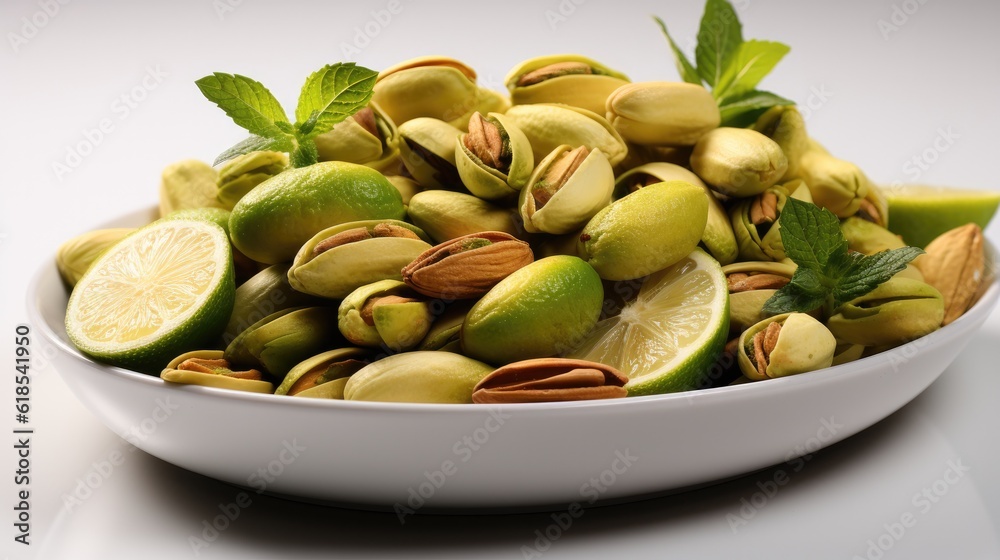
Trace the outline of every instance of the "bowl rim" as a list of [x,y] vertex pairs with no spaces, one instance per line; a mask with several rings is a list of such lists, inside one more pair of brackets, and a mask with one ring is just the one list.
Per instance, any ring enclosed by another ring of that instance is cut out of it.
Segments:
[[[968,323],[987,318],[1000,299],[1000,275],[990,272],[1000,261],[997,248],[987,239],[985,243],[989,284],[972,307],[952,323],[924,336],[887,351],[851,362],[797,375],[741,384],[663,394],[635,396],[619,399],[559,402],[511,403],[502,405],[503,410],[536,411],[559,411],[628,406],[692,406],[694,400],[713,402],[735,398],[752,398],[761,391],[793,392],[803,387],[866,374],[870,369],[881,369],[889,365],[894,355],[916,345],[922,346],[942,342],[955,335]],[[39,287],[44,277],[58,274],[53,259],[45,262],[32,275],[26,295],[26,305],[32,328],[39,330],[50,344],[82,366],[106,371],[121,380],[159,388],[164,391],[179,391],[215,398],[227,398],[263,406],[302,406],[326,409],[330,407],[373,411],[383,413],[454,414],[462,412],[478,413],[500,406],[451,403],[412,403],[349,401],[336,399],[293,399],[283,395],[266,394],[194,385],[170,384],[159,377],[99,362],[83,354],[55,331],[44,317],[39,306]],[[124,214],[103,224],[99,228],[150,212],[149,208]]]

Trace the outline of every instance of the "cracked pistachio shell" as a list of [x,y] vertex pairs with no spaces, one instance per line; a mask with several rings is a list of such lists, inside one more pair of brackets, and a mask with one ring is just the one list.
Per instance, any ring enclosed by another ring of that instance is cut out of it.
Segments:
[[470,234],[486,231],[500,231],[522,238],[526,236],[516,211],[498,206],[469,194],[442,190],[427,190],[413,196],[408,207],[409,219],[429,235],[437,244]]
[[472,300],[460,300],[449,305],[435,320],[424,339],[416,349],[421,350],[440,350],[451,351],[451,347],[460,352],[460,332],[466,317],[473,304]]
[[278,264],[265,268],[236,288],[233,311],[222,335],[223,342],[228,345],[242,332],[261,319],[275,312],[295,307],[320,305],[321,299],[295,290],[289,284],[287,274],[290,264]]
[[944,301],[941,293],[929,284],[909,278],[894,277],[867,294],[840,306],[835,314],[827,321],[827,325],[837,338],[843,342],[868,346],[894,346],[914,340],[939,329],[944,318]]
[[569,105],[541,103],[543,104],[515,105],[506,112],[507,122],[511,122],[523,132],[531,144],[535,161],[540,161],[560,145],[566,144],[573,148],[581,146],[600,150],[605,154],[612,165],[616,165],[624,159],[627,153],[627,147],[623,139],[604,117],[597,113]]
[[289,164],[288,156],[284,153],[269,151],[257,151],[235,157],[228,161],[219,170],[217,199],[225,209],[232,210],[242,197],[259,184],[285,170]]
[[370,103],[376,129],[379,134],[373,134],[353,117],[349,117],[338,123],[328,132],[318,135],[315,140],[319,161],[343,161],[365,165],[381,171],[388,169],[399,155],[399,133],[395,124],[376,103]]
[[560,157],[573,150],[567,145],[562,145],[553,150],[536,168],[528,182],[528,186],[521,191],[518,203],[519,211],[526,230],[532,233],[566,234],[580,229],[598,212],[610,203],[614,186],[614,175],[613,170],[605,155],[598,149],[592,149],[570,178],[551,197],[543,207],[537,209],[537,202],[533,194],[535,187],[541,183],[549,169]]
[[[767,318],[762,309],[766,301],[777,292],[777,289],[765,288],[730,293],[730,331],[735,332],[741,332]],[[794,273],[796,266],[782,263],[763,261],[747,261],[729,264],[723,267],[723,273],[728,276],[735,273],[760,274],[771,274],[790,279]]]
[[808,184],[814,203],[829,210],[840,218],[844,218],[857,214],[863,202],[869,195],[872,183],[857,165],[833,156],[820,149],[813,148],[804,153],[801,159],[801,178]]
[[869,182],[868,185],[869,192],[860,206],[856,216],[875,223],[884,228],[888,228],[888,220],[889,216],[888,205],[888,201],[881,189],[875,183]]
[[835,366],[851,362],[859,359],[863,357],[866,347],[858,344],[842,343],[838,342],[834,355],[832,363]]
[[709,185],[722,194],[733,197],[744,198],[757,195],[774,185],[784,176],[788,165],[788,160],[777,143],[760,133],[750,129],[720,127],[705,133],[696,143],[690,159],[691,169]]
[[175,162],[167,166],[162,172],[159,195],[160,203],[160,216],[163,217],[177,210],[208,207],[222,208],[224,206],[216,199],[218,172],[206,163],[192,159]]
[[372,360],[371,350],[349,347],[327,351],[309,358],[301,362],[290,370],[273,394],[318,398],[343,399],[343,389],[350,376]]
[[400,175],[387,175],[386,178],[400,193],[404,205],[409,205],[410,201],[414,195],[422,191],[422,189],[418,183],[411,178]]
[[476,74],[474,70],[460,61],[444,57],[429,56],[410,59],[380,72],[374,87],[373,99],[398,126],[418,117],[427,117],[448,121],[459,121],[468,118],[479,102],[479,89],[476,83]]
[[[301,247],[288,271],[288,280],[291,287],[300,292],[326,298],[337,299],[343,298],[359,287],[383,279],[401,280],[401,268],[431,247],[424,232],[416,226],[397,220],[367,220],[342,224],[323,230],[315,235]],[[343,244],[314,255],[314,250],[319,243],[339,233],[359,228],[365,228],[370,232],[381,223],[407,229],[421,239],[398,237],[375,237]]]
[[507,173],[486,165],[465,145],[466,133],[457,138],[455,150],[456,167],[462,182],[471,193],[486,200],[502,200],[516,195],[527,183],[534,166],[534,159],[531,146],[523,132],[503,115],[498,113],[490,113],[487,117],[500,131],[501,135],[509,144],[511,155],[511,162]]
[[126,236],[135,231],[135,228],[111,228],[91,231],[74,237],[63,243],[59,248],[56,255],[56,263],[60,274],[65,283],[72,289],[96,259],[108,249]]
[[[749,328],[740,336],[738,350],[738,362],[743,373],[748,379],[757,380],[781,377],[822,369],[832,365],[837,342],[833,334],[819,321],[807,314],[801,313],[789,313],[765,319]],[[778,322],[781,326],[776,345],[770,354],[765,376],[761,376],[750,357],[753,352],[753,339],[756,334],[765,330],[771,322]]]
[[461,183],[456,166],[456,140],[462,135],[462,131],[449,123],[437,119],[422,117],[408,121],[399,126],[400,142],[400,156],[403,164],[411,176],[425,189],[434,189],[461,188]]
[[774,222],[757,225],[753,224],[750,215],[752,206],[757,198],[751,198],[738,201],[730,210],[730,218],[739,250],[739,260],[765,261],[770,260],[779,261],[784,260],[786,256],[780,234],[780,226],[778,222],[781,210],[789,197],[808,202],[812,202],[810,190],[800,179],[770,188],[765,192],[774,194],[777,198],[777,214]]
[[160,374],[160,378],[172,383],[196,385],[226,389],[268,394],[274,391],[274,385],[266,380],[244,379],[232,377],[226,375],[176,369],[178,365],[189,359],[200,359],[213,360],[224,359],[224,352],[217,350],[198,350],[185,353],[173,359]]
[[872,255],[883,251],[900,248],[906,246],[901,238],[883,227],[858,217],[854,216],[841,221],[841,229],[848,242],[849,249],[867,255]]
[[654,162],[639,166],[624,173],[617,178],[614,198],[619,200],[641,184],[645,184],[650,177],[658,182],[665,182],[678,180],[702,187],[708,197],[709,205],[708,220],[701,241],[707,250],[720,264],[725,265],[735,261],[738,254],[738,248],[729,216],[720,201],[715,197],[714,193],[699,177],[689,170],[679,165],[663,162]]
[[780,180],[788,180],[799,178],[801,174],[801,158],[809,148],[809,139],[806,130],[804,118],[795,106],[776,106],[769,109],[758,118],[752,129],[757,131],[776,142],[786,157],[788,164],[785,174]]
[[721,118],[717,102],[709,91],[699,85],[677,82],[641,82],[624,85],[616,90],[608,97],[605,109],[608,122],[628,141],[642,146],[692,146],[705,134],[719,126]]
[[[511,95],[511,100],[514,105],[541,103],[560,103],[570,105],[591,111],[603,115],[608,97],[618,88],[629,83],[627,76],[589,58],[574,54],[560,54],[533,58],[525,61],[512,68],[505,79],[505,83]],[[526,74],[557,63],[580,63],[590,67],[592,73],[570,73],[549,78],[530,85],[518,85],[519,80]]]
[[369,300],[376,297],[395,296],[410,298],[420,297],[414,291],[400,281],[392,280],[382,280],[359,287],[344,298],[338,309],[338,326],[341,333],[347,340],[356,345],[375,348],[385,346],[394,351],[405,351],[416,347],[426,335],[434,319],[427,301],[419,300],[410,302],[392,303],[375,307],[372,311],[372,320],[373,324],[369,325],[362,316],[362,309]]
[[458,404],[472,403],[472,391],[480,380],[493,371],[494,367],[456,353],[436,351],[415,351],[393,355],[374,362],[352,376],[345,387],[345,400],[391,402],[408,402]]

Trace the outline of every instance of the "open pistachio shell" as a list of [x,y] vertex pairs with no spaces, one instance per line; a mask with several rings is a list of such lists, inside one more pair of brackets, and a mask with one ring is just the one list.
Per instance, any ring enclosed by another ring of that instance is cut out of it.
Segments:
[[793,105],[772,107],[760,116],[752,128],[776,142],[786,157],[788,164],[785,175],[780,179],[784,181],[800,178],[801,173],[801,158],[809,148],[809,141],[804,119],[798,109]]
[[460,348],[460,331],[467,315],[473,304],[472,300],[459,300],[446,308],[442,314],[435,318],[434,322],[424,339],[416,349],[420,350],[446,350],[450,347]]
[[624,85],[616,90],[609,96],[605,107],[607,119],[626,141],[645,146],[692,146],[705,134],[719,126],[721,118],[717,102],[707,90],[700,85],[676,82],[643,82]]
[[[832,333],[821,323],[809,315],[802,313],[791,313],[768,318],[750,327],[740,336],[738,350],[738,362],[743,373],[748,379],[757,380],[781,377],[822,369],[832,365],[837,342]],[[763,367],[764,373],[760,372],[756,358],[754,339],[758,333],[763,334],[773,322],[781,326],[775,343],[766,358],[767,362]]]
[[416,351],[393,355],[370,364],[352,376],[345,387],[345,400],[393,402],[449,403],[472,403],[472,392],[477,383],[495,369],[489,365],[455,353],[435,351]]
[[[767,318],[762,309],[765,303],[780,288],[772,286],[761,288],[748,288],[744,289],[746,284],[754,284],[752,281],[741,284],[730,280],[730,330],[735,333],[739,333]],[[767,275],[790,280],[795,270],[796,266],[782,263],[761,261],[747,261],[729,264],[723,267],[723,273],[727,275],[727,280],[738,276],[747,275],[748,279],[754,276]]]
[[[519,211],[526,230],[533,233],[566,234],[580,229],[598,212],[610,203],[614,185],[614,176],[612,168],[605,155],[598,149],[592,149],[562,185],[551,185],[547,177],[550,171],[563,157],[571,157],[574,151],[569,145],[563,145],[554,149],[536,168],[519,198]],[[547,200],[543,203],[537,192],[545,193]],[[551,194],[553,188],[558,189]]]
[[[338,327],[346,339],[356,345],[375,348],[384,346],[395,351],[405,351],[416,347],[426,335],[434,319],[427,301],[416,299],[417,294],[400,281],[390,280],[382,280],[358,288],[345,297],[338,310]],[[386,298],[395,296],[397,300],[383,305],[379,304],[376,298]],[[376,300],[375,305],[371,305],[371,300]]]
[[336,310],[328,307],[302,307],[278,311],[264,318],[245,330],[228,345],[224,357],[237,367],[259,369],[280,383],[291,368],[303,360],[328,349],[347,346],[337,328]]
[[496,113],[504,114],[511,106],[511,101],[508,95],[483,87],[479,87],[478,92],[478,99],[476,111],[483,114]]
[[135,231],[135,228],[111,228],[91,231],[72,238],[62,244],[57,251],[56,260],[57,267],[64,282],[72,289],[96,259],[108,249],[126,236]]
[[614,199],[619,199],[635,190],[653,182],[684,181],[703,188],[708,196],[709,204],[708,219],[701,243],[713,257],[723,265],[729,264],[736,260],[738,253],[738,248],[729,217],[725,209],[712,191],[699,177],[689,170],[679,165],[663,162],[654,162],[637,167],[622,174],[616,180]]
[[[288,271],[288,282],[295,290],[320,297],[340,299],[359,287],[383,279],[402,280],[400,269],[430,247],[425,233],[419,228],[408,223],[396,220],[367,220],[347,223],[328,228],[316,234],[301,247]],[[340,234],[363,229],[368,233],[367,238],[348,242],[323,250],[320,244]],[[376,230],[379,226],[403,229],[412,232],[412,236],[379,236]]]
[[900,248],[906,246],[901,237],[881,226],[857,216],[853,216],[841,221],[841,229],[848,242],[849,249],[867,255],[872,255],[883,251]]
[[520,63],[511,70],[505,79],[505,83],[511,94],[512,104],[517,105],[539,103],[560,103],[579,107],[600,114],[604,113],[605,105],[610,94],[620,87],[630,83],[625,75],[589,58],[574,54],[560,54],[533,58]]
[[387,169],[399,154],[399,133],[395,124],[376,103],[372,102],[368,107],[369,111],[363,110],[335,125],[333,129],[317,136],[315,140],[319,161],[344,161],[365,165],[381,171]]
[[234,308],[228,323],[222,333],[223,344],[228,345],[242,332],[265,317],[279,311],[296,307],[318,305],[323,300],[293,289],[289,283],[287,274],[290,264],[278,264],[265,268],[236,288]]
[[531,145],[523,132],[503,115],[498,113],[490,113],[485,119],[496,127],[510,154],[510,159],[507,169],[503,171],[486,164],[469,149],[466,142],[469,133],[462,134],[456,141],[455,158],[457,170],[462,182],[471,193],[481,198],[489,200],[499,200],[515,196],[524,186],[531,175],[534,164],[534,159]]
[[[786,258],[780,234],[780,226],[778,222],[781,210],[789,197],[808,202],[812,202],[810,190],[800,179],[788,183],[770,188],[756,197],[738,201],[730,210],[730,218],[739,250],[740,260],[761,261],[771,260],[780,261]],[[773,215],[758,225],[754,223],[755,208],[764,198],[776,199]]]
[[371,350],[349,347],[327,351],[302,361],[290,370],[274,393],[278,395],[284,395],[319,398],[343,398],[343,387],[350,376],[372,360],[373,356]]
[[865,174],[855,164],[835,157],[824,151],[813,148],[803,154],[801,160],[801,178],[808,184],[814,203],[829,210],[840,218],[845,218],[856,214],[861,207],[863,201],[870,195],[871,183]]
[[860,359],[864,354],[866,347],[858,344],[842,343],[838,343],[834,355],[832,363],[834,366],[848,363]]
[[627,153],[627,147],[623,139],[604,117],[597,113],[569,105],[541,103],[526,105],[515,105],[506,112],[507,122],[511,122],[523,132],[531,144],[535,161],[540,161],[560,145],[566,144],[574,148],[581,146],[599,149],[605,154],[612,165],[616,165],[624,159]]
[[221,373],[210,373],[178,369],[180,364],[190,359],[215,361],[224,359],[224,352],[215,350],[199,350],[185,353],[172,360],[160,374],[160,378],[172,383],[198,385],[219,388],[267,394],[274,392],[273,384],[264,380],[239,378]]
[[403,164],[411,176],[425,189],[460,189],[462,185],[456,166],[456,139],[462,134],[461,130],[444,121],[431,118],[421,117],[409,121],[399,126],[400,141],[400,156]]
[[224,164],[219,170],[217,183],[218,187],[217,199],[225,209],[232,210],[238,201],[257,185],[286,169],[290,163],[287,154],[271,151],[256,151],[233,158]]
[[925,282],[901,277],[894,277],[865,295],[845,304],[838,308],[836,313],[827,321],[827,325],[837,338],[844,342],[869,346],[894,346],[914,340],[939,329],[944,318],[944,301],[940,292]]
[[413,196],[408,207],[408,213],[410,220],[424,231],[437,243],[475,233],[486,231],[500,231],[522,238],[526,236],[517,211],[498,206],[469,194],[440,190],[427,190]]
[[429,117],[446,121],[461,121],[475,110],[479,101],[479,89],[476,84],[476,74],[474,70],[460,61],[445,57],[430,56],[411,59],[382,71],[378,76],[374,89],[373,99],[398,126],[414,118]]

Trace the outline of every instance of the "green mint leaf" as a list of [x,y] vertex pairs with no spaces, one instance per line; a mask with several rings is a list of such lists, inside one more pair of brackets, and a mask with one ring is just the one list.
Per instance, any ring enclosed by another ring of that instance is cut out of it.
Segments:
[[740,45],[733,63],[728,66],[713,90],[713,95],[718,99],[740,95],[755,88],[759,83],[777,64],[790,50],[789,46],[776,42],[752,40],[744,42]]
[[832,213],[811,203],[788,197],[779,217],[780,235],[785,252],[800,268],[806,268],[826,275],[832,254],[847,255],[848,244],[841,230],[839,219]]
[[275,138],[281,136],[283,131],[277,123],[287,123],[288,119],[280,105],[271,93],[260,83],[244,76],[221,73],[214,73],[195,82],[205,97],[216,104],[226,112],[235,123],[255,135]]
[[290,154],[290,162],[292,166],[296,168],[305,167],[317,163],[318,159],[318,154],[315,142],[310,139],[300,141],[297,149]]
[[760,115],[770,107],[780,105],[794,105],[794,102],[769,92],[758,90],[751,90],[738,95],[732,96],[719,100],[720,111],[722,121],[720,126],[731,127],[746,127],[753,124]]
[[309,76],[303,86],[296,111],[298,134],[304,139],[309,139],[328,131],[335,125],[366,106],[371,99],[374,85],[378,75],[375,71],[350,63],[339,63],[326,66]]
[[256,151],[268,150],[282,152],[290,152],[296,149],[297,145],[293,138],[287,136],[283,136],[275,138],[269,138],[253,135],[228,149],[217,157],[213,165],[217,166],[235,157]]
[[802,268],[798,268],[791,279],[790,283],[781,288],[764,303],[763,312],[768,315],[775,315],[792,312],[810,312],[824,305],[827,301],[829,291],[825,284],[823,276],[814,270]]
[[903,247],[898,249],[888,250],[872,255],[859,257],[840,279],[833,293],[834,299],[834,308],[868,293],[905,268],[914,259],[925,252],[921,249],[913,247]]
[[671,37],[663,20],[653,15],[655,21],[658,23],[670,46],[673,52],[678,72],[685,82],[702,85],[702,80],[697,71],[690,61]]
[[740,22],[731,4],[726,0],[707,0],[705,10],[697,37],[698,41],[695,53],[698,73],[708,84],[714,88],[734,59],[741,43],[743,42]]

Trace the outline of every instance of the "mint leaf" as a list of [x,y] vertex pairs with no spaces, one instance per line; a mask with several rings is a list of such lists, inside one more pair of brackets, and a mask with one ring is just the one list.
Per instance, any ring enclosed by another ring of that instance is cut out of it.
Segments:
[[766,314],[771,315],[793,312],[810,312],[827,304],[828,290],[824,283],[822,275],[810,269],[797,268],[789,284],[779,290],[766,301],[762,309]]
[[721,78],[735,57],[740,45],[743,41],[740,22],[731,4],[726,0],[707,0],[705,10],[697,37],[698,43],[695,52],[698,73],[704,81],[714,88]]
[[280,105],[271,93],[260,83],[244,76],[221,73],[214,73],[195,81],[198,87],[205,96],[225,111],[235,123],[255,135],[267,137],[279,137],[283,132],[277,123],[287,123],[288,119]]
[[832,255],[837,254],[847,255],[848,244],[841,230],[839,219],[830,211],[813,204],[788,197],[779,217],[780,235],[785,252],[799,267],[808,269],[825,274]]
[[282,152],[291,152],[295,150],[297,145],[293,138],[286,136],[275,138],[269,138],[253,135],[228,149],[217,157],[213,165],[217,166],[235,157],[256,151],[262,151],[266,150]]
[[318,154],[316,145],[314,141],[307,140],[300,143],[297,149],[290,154],[290,162],[294,168],[298,168],[303,167],[317,163],[318,159]]
[[847,270],[840,279],[833,293],[835,308],[845,303],[868,293],[904,269],[914,259],[925,252],[921,249],[913,247],[903,247],[897,249],[889,250],[868,256],[863,256],[857,259],[852,267]]
[[701,85],[703,81],[695,68],[671,37],[663,20],[656,16],[653,16],[655,21],[658,23],[670,46],[674,55],[678,71],[682,79],[686,82]]
[[303,139],[309,139],[328,131],[335,125],[364,107],[370,102],[378,73],[351,63],[340,63],[326,66],[309,76],[303,86],[296,111],[296,125],[298,133]]
[[728,66],[713,90],[713,95],[718,99],[739,95],[754,89],[758,84],[777,64],[790,50],[789,46],[776,42],[751,40],[741,43],[732,63]]
[[721,126],[728,127],[746,127],[754,123],[759,116],[770,107],[778,105],[794,105],[794,102],[769,92],[758,90],[751,90],[738,95],[725,98],[719,100],[721,119]]

